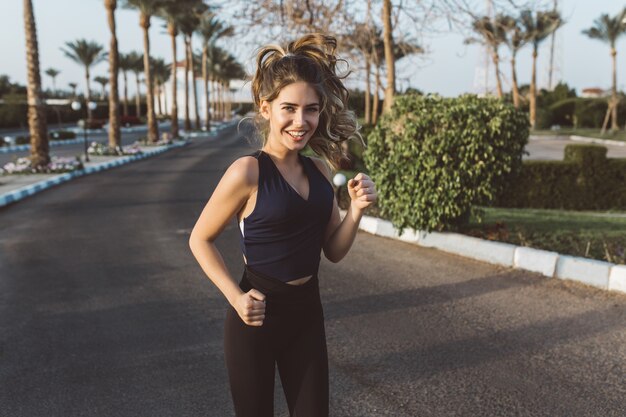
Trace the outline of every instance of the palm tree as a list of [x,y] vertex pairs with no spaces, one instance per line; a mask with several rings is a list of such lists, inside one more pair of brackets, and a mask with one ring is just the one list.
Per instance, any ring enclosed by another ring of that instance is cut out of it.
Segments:
[[170,67],[165,62],[162,58],[151,58],[151,68],[153,75],[155,86],[155,94],[158,110],[158,115],[163,115],[162,100],[161,101],[162,93],[162,87],[169,78],[171,74]]
[[71,82],[67,84],[72,90],[72,97],[74,98],[76,97],[76,93],[77,83]]
[[[365,71],[366,75],[365,86],[364,109],[364,123],[369,126],[372,122],[371,115],[371,85],[370,81],[373,56],[373,50],[372,46],[375,41],[374,27],[367,23],[357,23],[349,34],[345,35],[342,41],[349,49],[355,50],[363,56],[365,63]],[[368,6],[371,4],[368,1]]]
[[130,62],[130,70],[134,73],[135,77],[136,87],[135,103],[136,111],[136,117],[141,118],[141,90],[140,75],[143,71],[144,68],[143,63],[143,55],[137,52],[133,51],[127,55]]
[[617,53],[616,46],[617,39],[626,32],[626,7],[613,18],[607,14],[603,14],[594,21],[594,26],[581,32],[592,39],[596,39],[609,44],[612,61],[612,93],[604,123],[602,129],[602,134],[604,134],[608,123],[609,114],[611,114],[612,124],[611,130],[615,132],[619,129],[617,118],[617,106],[618,102],[617,89],[617,84],[616,57]]
[[102,76],[96,76],[98,77],[94,77],[94,81],[99,84],[101,85],[102,90],[101,95],[101,99],[105,100],[106,96],[106,86],[109,82],[109,78]]
[[123,116],[129,116],[128,105],[128,80],[127,75],[128,71],[132,71],[133,66],[134,62],[130,54],[119,53],[119,57],[118,64],[123,76],[124,83],[123,94],[124,97],[123,102]]
[[[196,67],[194,64],[194,57],[192,49],[192,40],[193,34],[200,24],[202,14],[206,12],[209,7],[203,3],[194,3],[193,7],[187,8],[179,24],[180,31],[183,33],[186,47],[186,72],[191,68],[192,90],[194,102],[195,118],[195,128],[200,130],[200,121],[196,82],[197,76],[196,71]],[[188,126],[189,117],[187,113],[185,123],[185,129],[190,128],[190,125]]]
[[45,72],[45,74],[51,77],[53,86],[53,92],[56,92],[56,78],[60,73],[60,71],[54,68],[48,68]]
[[154,107],[153,82],[150,67],[150,42],[149,35],[150,21],[152,16],[158,13],[160,5],[165,2],[161,0],[125,0],[127,8],[138,9],[140,16],[140,26],[143,30],[144,56],[143,62],[144,64],[144,72],[146,83],[147,120],[148,126],[147,142],[158,142],[158,127]]
[[[73,42],[66,42],[66,49],[61,48],[65,55],[76,63],[82,64],[85,68],[85,78],[86,84],[85,99],[88,103],[91,99],[90,78],[90,67],[106,59],[106,54],[103,50],[103,46],[96,42],[80,39]],[[87,105],[88,119],[92,119],[92,110]]]
[[395,92],[395,63],[393,53],[394,50],[393,31],[391,20],[392,7],[391,0],[383,0],[383,11],[382,9],[383,23],[384,53],[387,69],[387,85],[385,90],[384,111],[387,112],[391,110],[393,99]]
[[[378,94],[381,88],[381,83],[380,70],[382,66],[386,64],[386,51],[382,32],[379,28],[373,27],[374,32],[372,33],[377,37],[372,40],[372,52],[373,62],[375,69],[375,85],[373,97],[372,115],[371,119],[373,125],[376,125],[378,121],[379,105],[379,96]],[[393,53],[392,57],[394,62],[412,54],[419,53],[423,53],[423,48],[416,44],[408,42],[396,42],[393,46]]]
[[495,18],[498,23],[504,30],[506,35],[504,41],[511,53],[511,63],[512,87],[514,107],[519,109],[520,105],[520,96],[517,78],[516,67],[516,58],[519,51],[529,41],[527,34],[521,26],[521,19],[517,19],[513,17],[505,15],[499,15]]
[[105,7],[107,11],[108,24],[111,34],[109,53],[109,79],[110,84],[109,107],[109,148],[120,150],[121,146],[120,117],[119,112],[118,78],[119,72],[119,60],[118,43],[116,33],[115,11],[117,7],[117,0],[105,0]]
[[230,95],[230,81],[236,79],[243,79],[247,76],[244,67],[238,62],[234,56],[229,53],[228,52],[221,66],[222,70],[221,77],[223,93],[229,97],[223,99],[223,113],[228,121],[229,120],[232,112],[232,101]]
[[530,121],[531,129],[534,129],[536,124],[536,65],[539,46],[545,39],[563,23],[559,13],[552,11],[539,11],[534,14],[529,10],[525,10],[521,12],[521,22],[528,36],[529,41],[533,46],[533,51],[532,55],[533,59],[530,92]]
[[179,137],[178,112],[177,87],[177,51],[177,37],[179,33],[178,27],[181,17],[183,8],[174,3],[164,3],[159,9],[158,16],[165,20],[169,36],[170,34],[172,49],[172,64],[171,68],[172,87],[171,129],[171,133],[174,138]]
[[481,36],[481,39],[469,38],[465,40],[465,43],[480,43],[487,46],[490,50],[495,68],[495,72],[497,85],[497,92],[498,98],[502,99],[503,95],[502,85],[499,66],[499,48],[501,44],[505,42],[506,37],[506,33],[503,26],[497,21],[488,16],[484,16],[479,18],[475,18],[472,23],[472,29]]
[[205,103],[205,128],[208,132],[210,128],[210,100],[208,84],[209,80],[208,68],[209,53],[210,49],[214,48],[217,40],[222,37],[231,36],[234,32],[232,27],[228,26],[211,14],[203,15],[197,30],[202,38],[202,73],[204,89]]
[[26,43],[28,80],[27,85],[28,109],[28,119],[30,138],[30,156],[31,166],[37,169],[41,169],[50,162],[46,117],[41,92],[41,84],[36,24],[31,0],[23,0],[25,37]]

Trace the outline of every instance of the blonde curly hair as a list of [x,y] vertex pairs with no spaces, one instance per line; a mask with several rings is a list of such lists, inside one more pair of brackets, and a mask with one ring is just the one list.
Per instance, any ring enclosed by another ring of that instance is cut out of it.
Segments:
[[359,126],[354,112],[347,108],[349,93],[342,81],[350,74],[349,70],[342,74],[338,73],[337,64],[343,60],[336,57],[337,42],[334,37],[316,33],[306,35],[290,43],[284,48],[278,45],[268,45],[260,49],[256,56],[257,68],[252,81],[252,93],[257,112],[256,122],[264,134],[263,145],[267,142],[268,125],[259,113],[261,101],[273,101],[284,87],[295,82],[306,82],[315,90],[320,99],[320,114],[318,127],[308,144],[315,153],[322,157],[336,170],[339,166],[340,160],[346,156],[341,144],[348,139],[357,138],[363,143],[359,130]]

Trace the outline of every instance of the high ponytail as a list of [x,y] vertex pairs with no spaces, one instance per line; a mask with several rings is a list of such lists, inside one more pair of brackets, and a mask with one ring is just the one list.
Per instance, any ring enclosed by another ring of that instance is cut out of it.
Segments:
[[[309,84],[317,93],[321,101],[320,115],[318,127],[308,144],[314,152],[322,157],[336,169],[339,167],[340,160],[346,156],[341,146],[342,142],[354,137],[362,139],[358,131],[359,127],[354,112],[347,109],[349,93],[342,81],[349,75],[349,71],[338,73],[337,63],[345,60],[336,58],[337,41],[334,37],[316,33],[304,36],[290,43],[284,48],[278,45],[269,45],[261,48],[257,54],[257,69],[252,81],[253,98],[258,112],[262,101],[272,102],[284,87],[295,82],[303,81]],[[263,123],[262,118],[258,117],[256,122]]]

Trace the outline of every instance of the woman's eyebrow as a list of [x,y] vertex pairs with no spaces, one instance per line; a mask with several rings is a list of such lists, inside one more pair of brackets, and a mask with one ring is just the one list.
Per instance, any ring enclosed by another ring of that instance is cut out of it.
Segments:
[[[294,103],[284,102],[283,102],[279,104],[282,105],[288,105],[296,107],[298,107],[298,105]],[[305,107],[319,106],[319,103],[315,102],[317,103],[311,103],[304,106]]]

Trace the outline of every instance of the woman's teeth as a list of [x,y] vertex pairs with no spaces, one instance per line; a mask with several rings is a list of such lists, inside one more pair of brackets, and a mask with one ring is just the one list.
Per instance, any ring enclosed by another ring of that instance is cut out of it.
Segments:
[[301,138],[307,133],[305,132],[287,132],[289,135],[295,138]]

